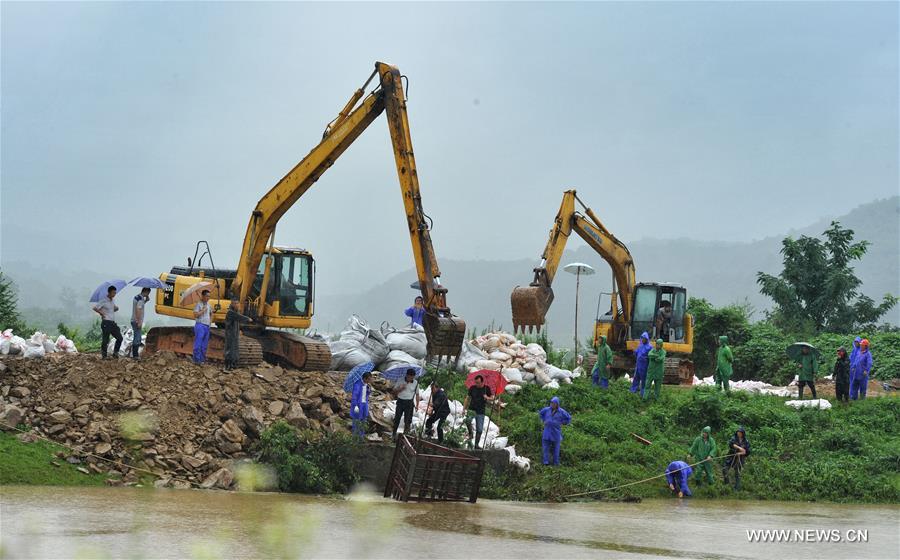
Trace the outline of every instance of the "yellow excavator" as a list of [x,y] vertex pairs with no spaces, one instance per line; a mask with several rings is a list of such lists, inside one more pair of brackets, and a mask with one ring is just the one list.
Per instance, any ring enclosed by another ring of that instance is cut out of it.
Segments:
[[[328,370],[331,356],[326,342],[276,328],[303,329],[309,328],[314,310],[315,263],[312,255],[304,249],[276,246],[274,240],[277,222],[380,114],[386,113],[418,277],[417,285],[424,299],[426,311],[424,320],[428,356],[439,358],[458,356],[465,334],[465,321],[452,313],[446,302],[447,289],[440,284],[440,272],[430,236],[430,221],[423,209],[407,115],[407,105],[400,72],[396,67],[376,61],[374,71],[327,126],[320,143],[261,198],[251,214],[237,268],[228,270],[216,268],[206,241],[199,242],[187,267],[177,266],[159,276],[166,289],[157,290],[156,313],[193,320],[192,307],[181,303],[183,293],[197,283],[206,282],[214,312],[213,321],[219,328],[223,325],[231,297],[238,298],[242,311],[254,321],[243,328],[240,338],[240,365],[252,365],[263,360],[305,370]],[[157,327],[147,332],[146,353],[165,350],[187,355],[192,354],[193,332],[192,327]],[[207,356],[215,361],[224,358],[224,329],[212,328]],[[364,91],[375,78],[377,86],[368,94]]]
[[[627,246],[609,232],[592,210],[579,199],[574,189],[565,192],[539,266],[534,269],[533,281],[526,287],[516,286],[511,295],[512,319],[515,331],[540,331],[554,296],[551,286],[570,234],[574,231],[611,266],[613,274],[610,309],[605,315],[597,317],[593,335],[595,345],[601,336],[605,336],[614,353],[613,368],[620,373],[634,370],[633,352],[640,342],[641,333],[648,332],[652,342],[659,338],[664,338],[667,355],[664,382],[674,384],[690,384],[693,380],[693,362],[689,359],[693,348],[693,318],[686,312],[687,290],[680,285],[667,283],[636,283],[635,265]],[[576,210],[576,201],[583,209],[583,213]]]

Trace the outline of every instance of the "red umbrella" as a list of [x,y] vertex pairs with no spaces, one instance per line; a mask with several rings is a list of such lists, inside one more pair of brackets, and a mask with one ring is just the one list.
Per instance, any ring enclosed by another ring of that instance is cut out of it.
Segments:
[[499,371],[483,369],[473,372],[468,375],[465,383],[468,389],[475,385],[475,377],[479,376],[483,377],[484,384],[490,388],[492,395],[498,395],[502,393],[508,383],[505,377],[499,372]]

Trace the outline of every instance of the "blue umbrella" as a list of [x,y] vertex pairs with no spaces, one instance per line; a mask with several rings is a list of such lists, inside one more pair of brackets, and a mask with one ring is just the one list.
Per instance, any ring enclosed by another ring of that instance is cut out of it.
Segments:
[[138,277],[132,280],[128,283],[133,286],[142,288],[161,289],[165,289],[165,284],[157,278],[147,277]]
[[106,296],[109,287],[115,287],[117,291],[121,291],[126,285],[126,281],[118,279],[104,282],[98,286],[91,296],[89,302],[94,303],[99,302],[101,298]]
[[405,379],[406,371],[412,368],[415,372],[415,378],[419,378],[424,372],[423,367],[413,364],[405,364],[403,365],[394,367],[385,371],[381,372],[381,376],[384,378],[394,382],[400,380]]
[[343,387],[344,391],[348,393],[352,391],[353,387],[357,381],[362,379],[362,376],[366,373],[372,372],[375,368],[374,364],[370,362],[366,362],[351,369],[346,378]]

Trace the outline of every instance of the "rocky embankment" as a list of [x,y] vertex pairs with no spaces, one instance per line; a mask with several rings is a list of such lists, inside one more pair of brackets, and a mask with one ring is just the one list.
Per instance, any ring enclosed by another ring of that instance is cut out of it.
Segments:
[[[130,359],[102,360],[95,354],[52,354],[42,359],[5,358],[0,366],[0,424],[29,426],[32,432],[68,446],[73,451],[65,457],[71,462],[81,462],[85,471],[110,474],[109,484],[134,484],[146,471],[157,476],[156,486],[232,488],[235,462],[252,458],[254,444],[268,425],[281,419],[298,428],[327,432],[349,432],[349,397],[342,389],[344,374],[333,372],[303,372],[267,365],[225,372],[213,365],[198,366],[165,351],[136,362]],[[372,407],[376,422],[369,425],[377,429],[383,405],[388,400],[385,383],[379,380],[374,386]],[[20,439],[27,441],[34,436],[21,434]]]

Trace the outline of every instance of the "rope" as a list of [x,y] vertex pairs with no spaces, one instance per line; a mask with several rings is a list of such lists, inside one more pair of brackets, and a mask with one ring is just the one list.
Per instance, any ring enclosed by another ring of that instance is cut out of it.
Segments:
[[[612,487],[580,493],[565,495],[562,497],[567,498],[576,497],[605,492],[639,484],[660,478],[666,477],[666,473],[637,481]],[[669,472],[668,474],[679,472],[689,467],[693,467],[707,461],[703,460]],[[740,453],[733,453],[714,457],[709,461],[740,455]]]
[[[135,466],[126,464],[120,461],[106,458],[93,453],[81,451],[63,443],[53,440],[38,433],[22,429],[16,426],[10,426],[6,425],[10,428],[19,432],[27,434],[47,442],[70,450],[73,454],[92,457],[108,463],[128,469],[142,472],[151,475],[155,478],[166,478],[161,476],[157,473],[150,470]],[[185,482],[192,486],[195,484],[188,480],[172,476],[168,476],[169,480]]]

